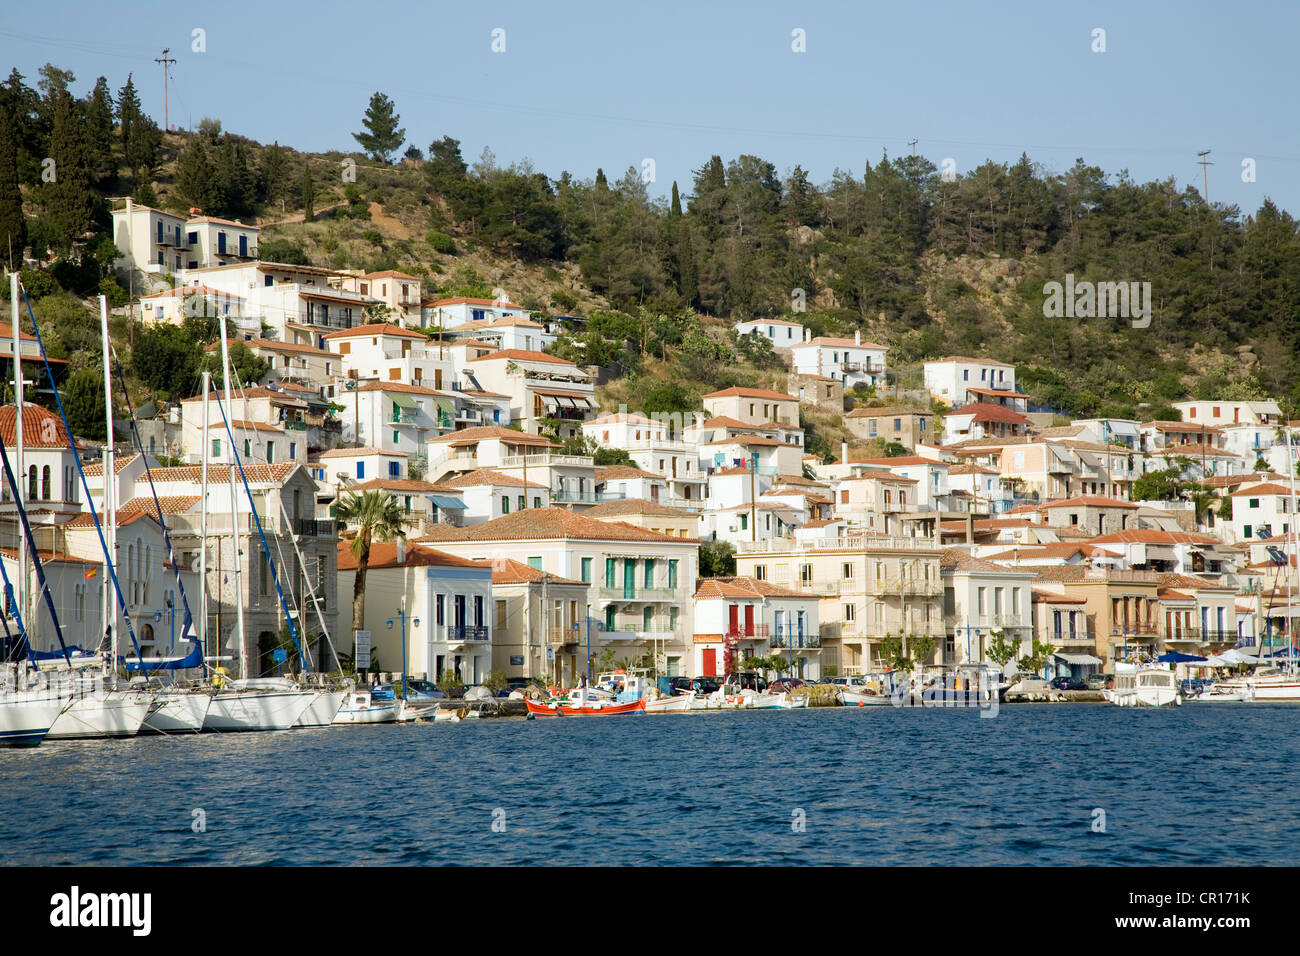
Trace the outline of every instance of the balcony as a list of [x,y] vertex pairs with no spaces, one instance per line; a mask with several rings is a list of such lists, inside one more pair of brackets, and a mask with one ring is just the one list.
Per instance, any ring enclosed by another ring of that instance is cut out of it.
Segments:
[[560,646],[579,642],[580,638],[579,631],[573,628],[552,627],[548,629],[547,638],[548,642],[553,645]]
[[419,425],[422,416],[419,409],[411,409],[401,408],[393,413],[390,417],[390,423],[395,424]]
[[1022,628],[1029,627],[1030,623],[1022,619],[1019,615],[1009,614],[984,614],[977,617],[975,626],[994,629],[1005,628]]
[[297,419],[284,419],[281,423],[286,430],[297,431],[306,431],[308,427],[307,422]]
[[753,624],[734,628],[729,628],[725,635],[725,638],[731,640],[737,639],[741,640],[752,639],[767,638],[769,634],[769,625],[763,624]]
[[1209,629],[1203,630],[1198,627],[1187,627],[1170,629],[1161,627],[1159,634],[1164,643],[1219,644],[1236,644],[1239,638],[1236,632],[1228,629]]
[[1095,645],[1096,634],[1092,632],[1078,631],[1070,632],[1051,632],[1045,640],[1057,647],[1087,645]]
[[819,634],[810,634],[799,632],[791,632],[785,629],[779,629],[770,641],[770,646],[774,649],[817,649],[821,647],[821,638]]
[[884,595],[939,596],[943,589],[940,581],[917,578],[900,579],[895,578],[883,583],[876,581],[873,588],[874,593]]
[[788,538],[771,539],[754,542],[743,540],[737,543],[737,552],[741,554],[752,553],[793,553],[817,551],[849,551],[861,554],[893,550],[916,551],[922,550],[936,552],[940,550],[932,538],[875,535],[859,536],[807,540],[797,542]]
[[573,466],[585,468],[594,468],[594,459],[586,456],[574,456],[546,453],[523,456],[519,455],[507,456],[500,459],[497,468],[507,468],[528,466],[533,468],[540,467]]
[[490,628],[484,625],[455,625],[445,628],[445,641],[450,644],[459,643],[482,643],[490,640]]
[[336,533],[334,519],[290,519],[289,527],[293,534],[299,536],[322,537],[334,537]]
[[594,504],[604,499],[592,492],[578,492],[560,489],[561,490],[553,490],[550,494],[552,504]]
[[629,589],[621,587],[601,587],[599,590],[601,599],[609,601],[634,602],[644,603],[651,602],[678,601],[682,597],[678,588],[641,587]]

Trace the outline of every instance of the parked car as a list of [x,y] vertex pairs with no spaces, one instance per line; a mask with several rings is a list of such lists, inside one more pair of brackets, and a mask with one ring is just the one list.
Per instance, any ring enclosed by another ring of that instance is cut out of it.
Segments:
[[1113,681],[1112,675],[1104,674],[1094,674],[1087,677],[1086,682],[1087,689],[1092,690],[1102,690],[1111,686]]
[[712,678],[679,676],[668,679],[674,695],[686,694],[693,691],[699,696],[705,696],[720,690],[720,684]]
[[507,679],[507,691],[523,690],[531,683],[530,679],[522,677],[511,677]]
[[440,700],[447,696],[432,683],[426,680],[414,679],[407,679],[407,700]]
[[797,678],[784,678],[775,681],[768,685],[768,692],[781,693],[791,692],[797,688],[805,685],[805,682]]
[[1063,676],[1055,679],[1050,682],[1051,689],[1066,691],[1087,690],[1087,684],[1085,680],[1076,678]]

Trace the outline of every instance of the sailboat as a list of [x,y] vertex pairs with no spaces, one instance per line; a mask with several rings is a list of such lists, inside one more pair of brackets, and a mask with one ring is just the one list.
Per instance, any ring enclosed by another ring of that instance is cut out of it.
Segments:
[[[247,646],[245,642],[240,567],[236,559],[234,575],[237,640],[240,660],[240,679],[231,681],[216,692],[212,699],[204,724],[204,731],[288,730],[299,720],[322,692],[304,690],[293,681],[283,678],[248,678]],[[231,461],[229,472],[232,528],[237,554],[239,526],[236,467],[245,490],[249,491],[235,444],[228,411],[232,408],[229,353],[225,317],[220,317],[220,336],[223,368],[225,407],[218,401],[226,432]],[[204,372],[204,419],[206,425],[210,376]],[[205,440],[202,467],[205,494],[202,502],[206,509],[207,451]],[[283,602],[278,578],[268,550],[270,572]],[[260,519],[253,507],[251,515],[265,546]],[[285,612],[297,645],[296,629],[286,607]],[[339,694],[330,722],[343,702]],[[299,659],[305,660],[299,645]]]

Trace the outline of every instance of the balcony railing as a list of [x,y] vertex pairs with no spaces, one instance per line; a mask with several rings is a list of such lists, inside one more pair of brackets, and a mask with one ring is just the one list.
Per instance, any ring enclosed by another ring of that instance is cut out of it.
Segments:
[[592,492],[581,492],[558,489],[550,492],[551,503],[568,503],[595,504],[599,500],[604,500]]
[[485,642],[489,640],[489,628],[484,625],[454,625],[446,628],[446,641],[465,642]]
[[899,594],[923,596],[936,596],[942,593],[942,585],[940,581],[916,578],[899,579],[895,578],[884,582],[875,582],[873,589],[876,594]]
[[811,538],[796,542],[788,537],[756,541],[741,541],[737,543],[737,553],[794,553],[814,551],[847,551],[859,553],[890,550],[940,550],[932,538],[875,535],[819,539]]
[[600,597],[606,600],[647,602],[670,601],[681,599],[679,588],[641,587],[627,589],[620,587],[600,587]]
[[1066,644],[1095,644],[1096,635],[1092,632],[1080,631],[1065,631],[1061,632],[1051,632],[1046,639],[1049,643],[1059,646]]
[[729,628],[724,636],[729,639],[742,639],[767,638],[769,634],[769,625],[763,624],[753,624],[751,625],[743,625],[736,628]]
[[545,453],[525,456],[516,455],[500,458],[497,468],[524,467],[525,461],[528,467],[567,466],[576,466],[586,468],[594,468],[594,459],[586,456],[574,456]]
[[784,629],[780,629],[771,637],[770,646],[775,649],[780,648],[804,649],[821,648],[821,638],[819,634],[811,634],[800,632],[791,632]]
[[308,427],[307,422],[296,419],[285,419],[282,424],[286,430],[301,431],[306,431]]
[[1239,639],[1237,634],[1234,630],[1213,628],[1203,630],[1198,627],[1171,628],[1161,627],[1159,631],[1161,638],[1166,642],[1221,643],[1236,643]]
[[331,519],[291,519],[290,526],[294,534],[299,536],[330,537],[335,536],[335,522]]

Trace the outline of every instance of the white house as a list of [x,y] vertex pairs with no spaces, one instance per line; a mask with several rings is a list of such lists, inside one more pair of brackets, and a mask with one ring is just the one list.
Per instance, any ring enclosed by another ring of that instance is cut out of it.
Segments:
[[[694,637],[693,674],[699,676],[725,676],[724,669],[728,662],[738,671],[740,661],[749,656],[778,656],[793,663],[795,676],[813,680],[821,677],[820,653],[819,595],[778,587],[754,577],[702,578],[694,595],[693,611]],[[735,656],[733,661],[727,661],[728,649]]]
[[950,356],[924,363],[924,387],[933,396],[942,399],[955,408],[966,404],[974,398],[966,393],[969,387],[1016,392],[1015,369],[1013,365],[994,360],[959,356]]
[[430,329],[451,329],[471,322],[507,318],[531,319],[531,314],[521,306],[510,302],[503,297],[494,300],[462,297],[452,297],[427,300],[421,303],[421,326]]
[[818,336],[790,346],[794,373],[802,375],[820,375],[842,382],[845,389],[850,389],[859,384],[876,386],[885,383],[887,347],[863,341],[860,331],[856,331],[853,338]]
[[802,323],[780,319],[754,319],[737,322],[734,326],[737,335],[757,334],[765,338],[776,348],[790,348],[805,339]]

